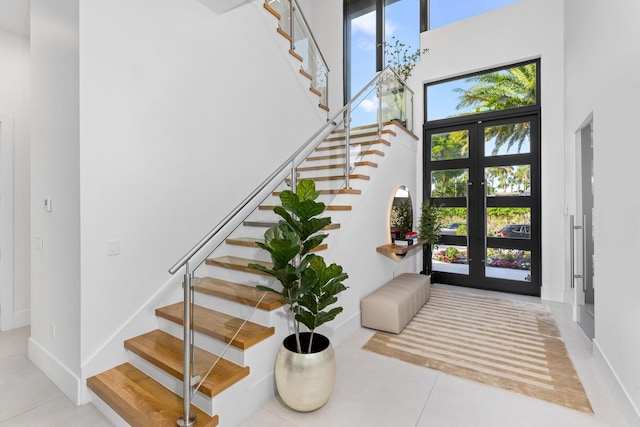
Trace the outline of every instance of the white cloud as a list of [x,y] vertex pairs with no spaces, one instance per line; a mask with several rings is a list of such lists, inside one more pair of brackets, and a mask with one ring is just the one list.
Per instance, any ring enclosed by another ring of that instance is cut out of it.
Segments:
[[368,112],[372,112],[377,110],[377,104],[376,100],[369,99],[365,99],[360,103],[360,107],[365,111]]
[[352,20],[351,23],[352,29],[352,33],[359,32],[369,35],[375,36],[376,32],[376,16],[375,12],[371,12],[366,14]]

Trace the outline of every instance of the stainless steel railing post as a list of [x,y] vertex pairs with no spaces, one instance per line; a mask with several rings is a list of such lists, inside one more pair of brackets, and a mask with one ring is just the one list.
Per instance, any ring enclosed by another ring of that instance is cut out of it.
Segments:
[[193,341],[192,328],[192,312],[191,308],[192,300],[192,281],[189,262],[185,263],[185,270],[183,286],[184,286],[184,303],[183,335],[184,361],[183,372],[183,415],[177,421],[177,425],[181,427],[191,427],[195,425],[196,419],[196,415],[191,413],[190,409],[191,403],[192,369],[191,357]]
[[350,189],[350,174],[351,170],[350,147],[350,121],[351,123],[350,114],[350,108],[345,110],[344,129],[345,127],[345,163],[344,167],[345,173],[345,189]]

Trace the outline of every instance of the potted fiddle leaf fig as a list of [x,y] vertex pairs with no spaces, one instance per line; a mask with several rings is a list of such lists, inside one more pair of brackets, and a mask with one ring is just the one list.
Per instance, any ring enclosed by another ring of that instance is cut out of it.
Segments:
[[[325,210],[325,204],[316,200],[319,195],[312,180],[302,180],[298,183],[296,191],[286,190],[280,194],[281,206],[274,207],[274,212],[282,218],[279,224],[268,229],[264,235],[264,242],[256,242],[259,247],[269,252],[272,260],[271,268],[253,263],[248,266],[272,276],[280,282],[281,288],[258,286],[260,290],[273,292],[283,297],[293,318],[294,332],[284,340],[276,358],[275,373],[277,390],[283,401],[292,408],[301,411],[312,411],[322,406],[330,397],[335,379],[335,356],[329,339],[315,331],[318,327],[334,319],[342,311],[342,307],[332,307],[337,301],[337,295],[346,289],[344,282],[348,277],[341,267],[334,263],[327,265],[323,257],[312,252],[328,235],[320,232],[331,223],[330,217],[319,217]],[[303,325],[308,331],[301,331]]]

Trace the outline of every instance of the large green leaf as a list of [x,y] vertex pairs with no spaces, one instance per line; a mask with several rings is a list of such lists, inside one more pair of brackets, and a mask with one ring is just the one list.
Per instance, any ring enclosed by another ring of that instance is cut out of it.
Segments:
[[316,191],[315,183],[310,180],[301,180],[298,184],[296,190],[298,197],[300,201],[311,201],[316,200],[319,196],[320,192]]

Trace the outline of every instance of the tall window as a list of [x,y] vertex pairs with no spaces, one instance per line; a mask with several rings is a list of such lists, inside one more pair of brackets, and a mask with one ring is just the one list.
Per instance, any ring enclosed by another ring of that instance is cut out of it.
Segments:
[[385,43],[392,45],[397,41],[412,49],[419,49],[420,17],[420,0],[345,0],[345,102],[349,100],[386,65],[384,49]]

